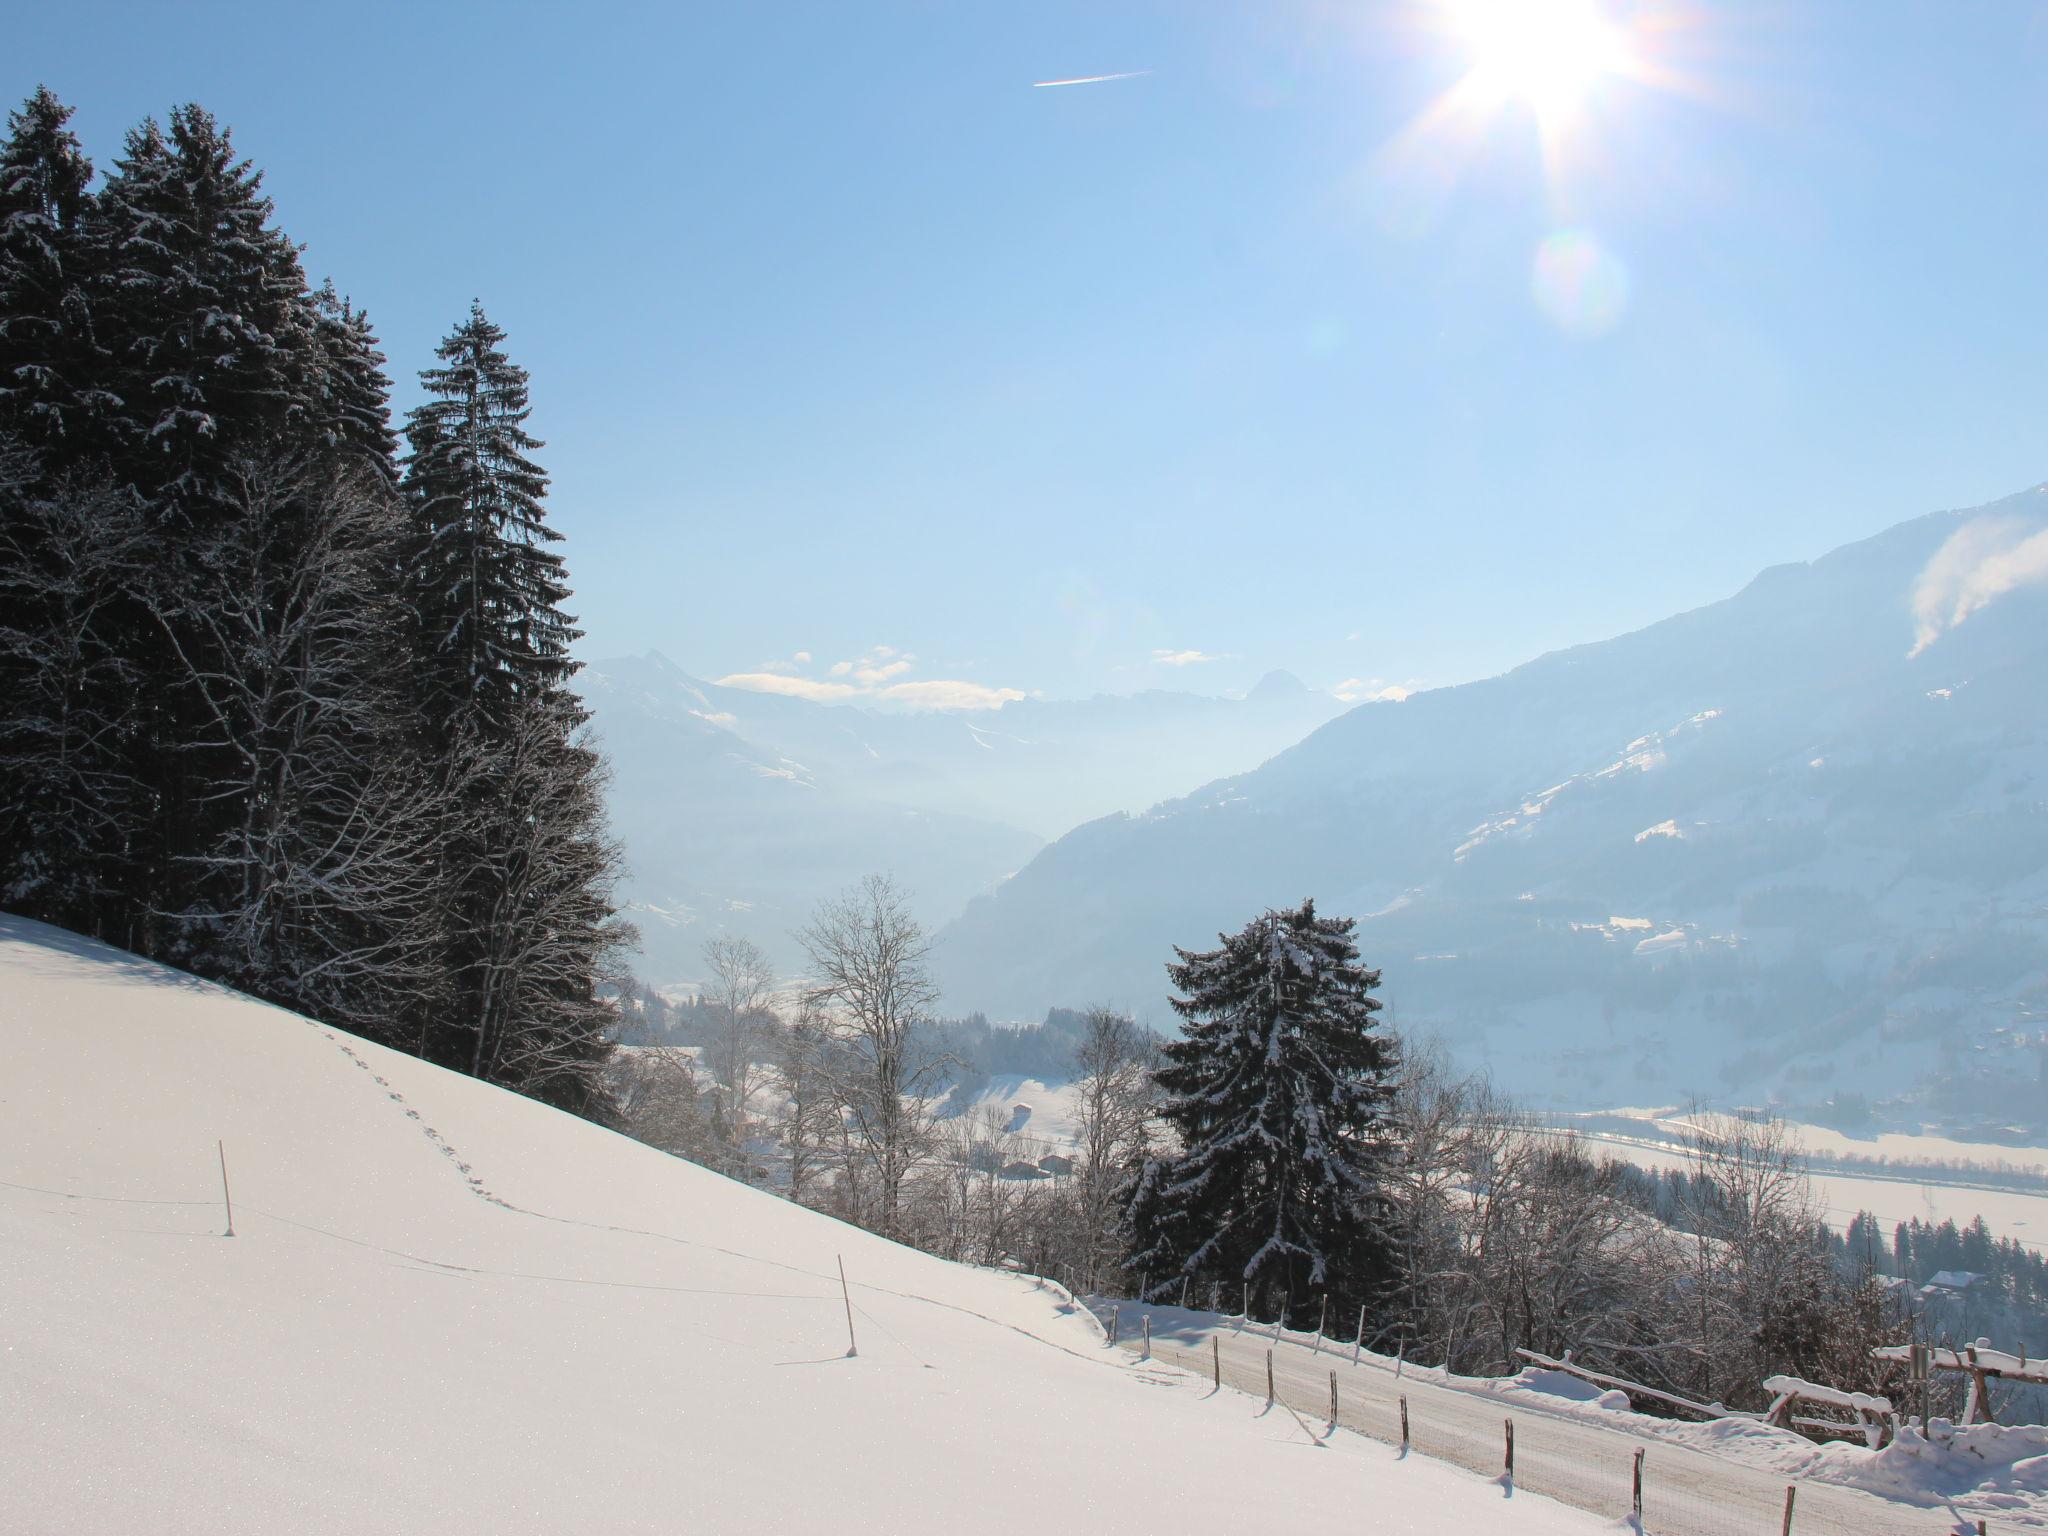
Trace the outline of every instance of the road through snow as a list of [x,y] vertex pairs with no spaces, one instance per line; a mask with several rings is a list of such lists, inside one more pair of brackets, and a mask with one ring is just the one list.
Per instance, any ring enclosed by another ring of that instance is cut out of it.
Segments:
[[[1976,1530],[1975,1520],[1953,1506],[1917,1507],[1677,1444],[1655,1432],[1665,1421],[1623,1415],[1525,1388],[1508,1390],[1466,1383],[1365,1352],[1354,1366],[1351,1349],[1284,1332],[1207,1312],[1096,1301],[1090,1305],[1107,1327],[1114,1304],[1122,1347],[1140,1350],[1143,1320],[1150,1315],[1153,1358],[1209,1379],[1213,1348],[1220,1349],[1224,1384],[1265,1396],[1268,1350],[1280,1399],[1320,1436],[1329,1424],[1330,1374],[1337,1376],[1340,1426],[1394,1445],[1400,1440],[1400,1399],[1406,1396],[1414,1452],[1497,1474],[1504,1465],[1507,1418],[1515,1421],[1515,1485],[1620,1521],[1631,1513],[1634,1454],[1645,1451],[1643,1530],[1651,1536],[1781,1536],[1788,1483],[1796,1485],[1794,1536],[1940,1536]],[[1672,1425],[1674,1433],[1698,1433],[1701,1427]]]

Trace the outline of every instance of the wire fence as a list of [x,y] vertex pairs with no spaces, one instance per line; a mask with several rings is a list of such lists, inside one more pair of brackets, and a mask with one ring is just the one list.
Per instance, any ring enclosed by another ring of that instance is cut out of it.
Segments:
[[[1197,1352],[1173,1341],[1152,1341],[1150,1358],[1269,1403],[1268,1412],[1289,1414],[1314,1438],[1340,1431],[1354,1432],[1401,1451],[1458,1466],[1499,1482],[1506,1500],[1519,1491],[1540,1495],[1652,1536],[1961,1536],[1987,1527],[1944,1510],[1903,1507],[1821,1484],[1769,1482],[1766,1475],[1715,1476],[1693,1456],[1660,1452],[1659,1446],[1617,1447],[1611,1456],[1590,1451],[1576,1426],[1539,1413],[1515,1415],[1505,1403],[1491,1428],[1442,1413],[1433,1392],[1366,1392],[1346,1370],[1330,1370],[1326,1390],[1311,1392],[1291,1376],[1299,1361],[1275,1369],[1271,1346],[1254,1337],[1265,1358],[1253,1363],[1212,1346]],[[1137,1351],[1146,1346],[1127,1329],[1118,1344]],[[1344,1361],[1349,1347],[1324,1357]]]

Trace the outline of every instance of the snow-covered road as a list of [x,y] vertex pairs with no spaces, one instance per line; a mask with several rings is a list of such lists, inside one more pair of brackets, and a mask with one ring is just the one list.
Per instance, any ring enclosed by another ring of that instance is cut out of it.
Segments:
[[[1210,1313],[1118,1303],[1120,1344],[1139,1351],[1143,1318],[1151,1316],[1153,1360],[1185,1369],[1207,1391],[1217,1350],[1225,1383],[1264,1398],[1269,1350],[1279,1396],[1318,1436],[1327,1430],[1332,1373],[1337,1383],[1339,1426],[1394,1445],[1400,1441],[1400,1400],[1406,1397],[1414,1452],[1495,1474],[1503,1470],[1507,1419],[1514,1419],[1516,1486],[1619,1520],[1631,1513],[1634,1457],[1644,1451],[1643,1530],[1654,1536],[1782,1536],[1787,1484],[1796,1485],[1794,1536],[1929,1536],[1974,1531],[1982,1511],[1971,1498],[1917,1507],[1759,1463],[1804,1443],[1767,1428],[1743,1423],[1688,1425],[1620,1412],[1507,1381],[1487,1383],[1451,1378],[1365,1352],[1354,1365],[1350,1346],[1316,1345],[1312,1339]],[[2048,1529],[2036,1510],[1999,1508],[1990,1529],[2011,1531]],[[1714,1454],[1699,1447],[1718,1438],[1730,1444],[1730,1454]],[[1110,1303],[1091,1304],[1107,1326]]]

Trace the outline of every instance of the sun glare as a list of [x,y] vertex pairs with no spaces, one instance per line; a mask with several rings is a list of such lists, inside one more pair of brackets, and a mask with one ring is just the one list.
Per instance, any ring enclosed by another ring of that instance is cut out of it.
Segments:
[[1498,100],[1514,98],[1525,102],[1541,119],[1552,119],[1576,110],[1589,88],[1602,77],[1620,71],[1625,64],[1623,39],[1593,0],[1453,0],[1454,22],[1474,55],[1472,86],[1476,93]]

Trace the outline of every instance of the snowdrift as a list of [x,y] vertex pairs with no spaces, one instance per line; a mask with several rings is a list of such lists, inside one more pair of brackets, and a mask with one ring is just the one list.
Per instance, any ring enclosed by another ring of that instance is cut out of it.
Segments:
[[1979,1507],[2040,1510],[2048,1501],[2048,1426],[1984,1424],[1960,1427],[1943,1418],[1932,1418],[1925,1433],[1915,1427],[1902,1428],[1896,1440],[1872,1456],[1842,1456],[1842,1447],[1827,1447],[1824,1452],[1836,1480],[1892,1498],[1926,1500],[1976,1494]]
[[[1587,1532],[1598,1523],[1562,1507],[1343,1436],[1316,1450],[1289,1415],[1102,1345],[1100,1329],[1061,1294],[1027,1280],[954,1267],[784,1203],[530,1102],[51,928],[0,917],[0,1529],[46,1532],[603,1531],[956,1531],[960,1528],[1212,1532],[1356,1526],[1366,1512],[1375,1531]],[[844,1256],[859,1353],[850,1359],[837,1265]],[[234,1237],[227,1239],[217,1141],[232,1181]]]

